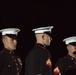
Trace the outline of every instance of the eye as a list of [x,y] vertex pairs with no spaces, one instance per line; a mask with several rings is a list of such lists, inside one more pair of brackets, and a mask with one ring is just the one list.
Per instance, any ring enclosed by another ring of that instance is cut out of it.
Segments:
[[11,41],[14,41],[14,38],[11,38]]

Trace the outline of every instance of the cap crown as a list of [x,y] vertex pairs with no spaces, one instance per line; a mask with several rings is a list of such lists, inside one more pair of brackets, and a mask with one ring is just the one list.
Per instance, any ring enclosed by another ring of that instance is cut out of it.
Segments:
[[16,34],[21,30],[17,28],[7,28],[5,29],[0,30],[0,32],[3,34],[1,35],[12,34],[18,35]]
[[65,42],[66,45],[70,43],[76,42],[76,36],[74,36],[66,38],[62,41]]
[[54,26],[51,26],[47,27],[43,27],[32,29],[32,32],[33,30],[35,34],[40,33],[50,32],[51,34],[51,31],[53,27]]

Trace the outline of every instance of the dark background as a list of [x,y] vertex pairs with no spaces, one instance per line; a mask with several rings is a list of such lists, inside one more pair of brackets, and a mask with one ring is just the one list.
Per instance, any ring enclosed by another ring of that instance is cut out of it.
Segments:
[[[76,36],[76,4],[73,0],[71,1],[72,0],[66,1],[53,0],[51,1],[52,0],[47,1],[49,0],[44,1],[38,0],[39,1],[35,0],[20,0],[16,1],[12,0],[8,1],[9,0],[2,0],[0,3],[0,29],[9,28],[13,27],[20,28],[21,30],[20,34],[19,32],[19,37],[18,44],[16,52],[19,56],[21,56],[23,64],[22,73],[22,75],[24,75],[24,68],[25,62],[24,64],[26,56],[31,49],[32,49],[34,45],[36,40],[35,39],[34,33],[32,31],[33,28],[49,26],[54,26],[53,30],[52,31],[52,37],[53,39],[50,46],[48,48],[51,54],[52,58],[53,68],[55,64],[58,59],[66,55],[67,53],[67,51],[65,45],[62,40],[67,37],[74,36]],[[3,49],[3,45],[1,41],[1,33],[0,36],[0,47],[1,51]]]

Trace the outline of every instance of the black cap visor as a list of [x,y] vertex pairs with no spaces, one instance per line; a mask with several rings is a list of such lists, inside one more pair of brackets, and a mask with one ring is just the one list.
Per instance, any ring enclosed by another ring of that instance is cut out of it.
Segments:
[[76,46],[76,42],[71,42],[73,43],[68,43],[74,46]]
[[13,34],[7,34],[5,35],[13,39],[17,39],[17,35]]

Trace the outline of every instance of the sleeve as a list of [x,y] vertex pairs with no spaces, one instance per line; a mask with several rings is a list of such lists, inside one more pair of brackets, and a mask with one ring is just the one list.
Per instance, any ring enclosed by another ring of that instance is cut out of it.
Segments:
[[64,70],[63,65],[64,67],[63,59],[59,59],[56,63],[53,73],[55,74],[53,75],[63,74],[63,68]]
[[37,68],[38,67],[37,71],[39,71],[37,72],[43,75],[52,75],[52,69],[51,56],[49,51],[47,50],[43,50],[39,53],[38,57],[39,57],[38,61],[39,59],[38,64]]
[[50,50],[47,50],[46,55],[47,56],[45,62],[46,60],[46,66],[47,70],[45,72],[46,74],[44,75],[52,75],[53,74],[52,71],[52,62],[51,55],[49,51]]
[[[26,62],[25,67],[26,65],[25,70],[26,71],[25,75],[29,74],[27,75],[52,75],[51,72],[52,74],[51,69],[51,67],[49,67],[49,64],[52,64],[48,62],[52,59],[50,59],[50,54],[47,54],[49,53],[45,50],[39,49],[40,50],[36,50],[36,52],[33,52],[29,54],[26,58],[25,64]],[[46,65],[46,63],[47,63],[47,64]]]

